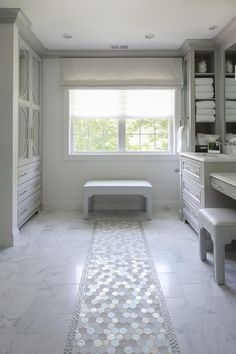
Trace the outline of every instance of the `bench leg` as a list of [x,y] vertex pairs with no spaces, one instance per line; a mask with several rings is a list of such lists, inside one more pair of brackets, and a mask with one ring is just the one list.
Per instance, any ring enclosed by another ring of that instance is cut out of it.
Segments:
[[199,255],[201,260],[204,261],[207,259],[207,250],[206,252],[207,246],[207,230],[206,232],[205,228],[201,227],[199,231]]
[[147,197],[145,199],[145,203],[147,215],[147,219],[150,220],[152,219],[152,203],[151,198]]
[[214,276],[215,280],[218,285],[222,285],[225,284],[225,247],[224,243],[217,241],[219,240],[215,240],[213,241],[214,247],[214,251],[213,249],[214,255]]
[[89,201],[89,196],[88,198],[85,194],[84,198],[83,207],[83,211],[84,219],[86,220],[88,219],[88,215]]

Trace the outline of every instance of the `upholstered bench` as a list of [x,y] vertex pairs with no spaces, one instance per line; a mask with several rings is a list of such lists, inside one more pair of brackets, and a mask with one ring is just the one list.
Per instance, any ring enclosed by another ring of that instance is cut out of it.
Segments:
[[216,282],[220,285],[225,283],[225,245],[230,243],[234,240],[236,240],[236,209],[218,208],[207,208],[203,209],[200,209],[198,218],[199,222],[199,245],[200,257],[202,261],[205,261],[207,256],[206,246],[207,232],[208,232],[213,242],[214,271],[214,277]]
[[83,187],[84,199],[84,219],[88,219],[88,215],[89,207],[91,199],[90,198],[95,195],[142,195],[145,199],[145,209],[147,213],[147,219],[151,220],[152,216],[152,185],[148,181],[144,180],[95,180],[86,182]]

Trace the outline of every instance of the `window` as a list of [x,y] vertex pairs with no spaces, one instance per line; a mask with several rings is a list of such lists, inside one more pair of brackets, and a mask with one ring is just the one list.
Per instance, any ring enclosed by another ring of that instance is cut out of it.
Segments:
[[69,104],[69,146],[70,154],[118,153],[120,152],[129,154],[141,152],[144,153],[168,153],[172,152],[173,146],[173,124],[175,117],[175,89],[72,89],[68,90]]

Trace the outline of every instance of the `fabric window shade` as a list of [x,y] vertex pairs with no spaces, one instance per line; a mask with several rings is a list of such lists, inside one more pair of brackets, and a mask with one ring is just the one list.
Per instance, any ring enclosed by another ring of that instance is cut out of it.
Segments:
[[183,87],[182,58],[61,58],[61,81],[62,86],[115,86],[119,85],[124,86],[148,86],[171,87]]
[[70,116],[72,120],[81,119],[115,119],[113,118],[122,119],[173,119],[174,113],[174,90],[157,90],[152,89],[137,90],[133,89],[124,90],[114,89],[110,90],[104,89],[97,89],[89,90],[83,89],[73,90],[73,89],[69,91],[70,93]]

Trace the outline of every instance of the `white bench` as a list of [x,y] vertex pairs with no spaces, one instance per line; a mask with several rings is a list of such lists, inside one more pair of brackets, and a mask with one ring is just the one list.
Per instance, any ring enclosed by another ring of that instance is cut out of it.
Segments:
[[88,219],[88,215],[91,198],[95,195],[142,195],[145,199],[145,209],[147,213],[147,219],[150,220],[152,216],[152,185],[148,181],[142,180],[95,180],[86,182],[83,187],[84,197],[84,219]]

